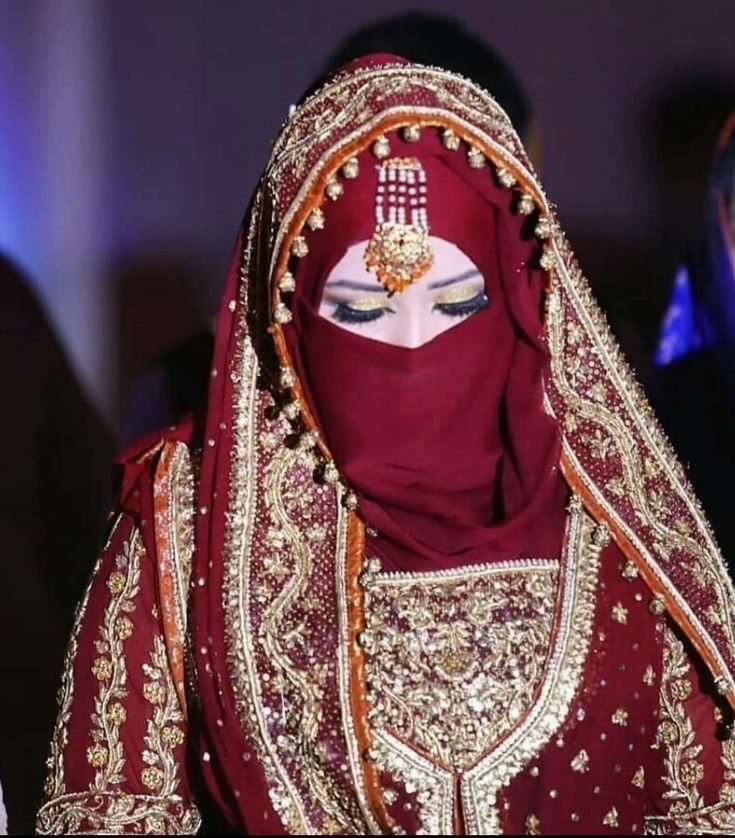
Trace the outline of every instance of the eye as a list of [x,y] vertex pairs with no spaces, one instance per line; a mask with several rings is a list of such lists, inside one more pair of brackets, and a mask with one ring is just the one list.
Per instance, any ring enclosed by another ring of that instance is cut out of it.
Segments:
[[386,299],[357,299],[349,302],[333,301],[334,308],[331,316],[337,321],[343,323],[358,324],[376,321],[381,318],[387,313],[395,313],[389,306]]
[[466,317],[480,310],[488,305],[489,300],[484,290],[479,291],[471,289],[459,289],[446,293],[437,299],[432,310],[449,317]]

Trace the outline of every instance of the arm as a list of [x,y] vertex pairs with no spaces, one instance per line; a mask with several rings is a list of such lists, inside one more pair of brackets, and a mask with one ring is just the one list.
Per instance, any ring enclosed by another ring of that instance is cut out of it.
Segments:
[[157,555],[158,540],[154,526],[153,482],[147,491],[144,472],[131,494],[142,509],[150,509],[149,516],[128,511],[119,516],[100,558],[76,618],[59,695],[59,713],[51,745],[44,802],[38,814],[37,829],[40,834],[108,834],[131,833],[185,834],[197,832],[200,817],[192,802],[185,767],[187,725],[177,665],[172,666],[172,648],[170,608]]
[[733,834],[735,830],[735,741],[730,738],[730,729],[723,724],[723,717],[730,714],[712,688],[711,679],[697,664],[693,651],[668,626],[665,630],[657,746],[661,756],[660,780],[653,803],[654,814],[646,819],[646,831],[650,834]]

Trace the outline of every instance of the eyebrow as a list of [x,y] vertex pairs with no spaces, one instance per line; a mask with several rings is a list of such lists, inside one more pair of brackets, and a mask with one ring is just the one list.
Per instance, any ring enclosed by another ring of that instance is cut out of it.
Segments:
[[346,279],[327,282],[327,288],[343,288],[348,290],[377,292],[387,292],[387,289],[384,288],[377,279],[372,283],[362,283]]
[[[340,279],[328,282],[327,287],[331,289],[336,288],[358,291],[381,292],[386,293],[386,289],[378,282],[368,284],[346,279]],[[480,270],[473,268],[453,277],[436,281],[429,284],[428,288],[432,290],[443,288],[466,280],[476,276],[480,275]]]
[[480,271],[476,268],[472,268],[459,275],[430,283],[428,287],[432,290],[446,287],[473,277],[480,275]]

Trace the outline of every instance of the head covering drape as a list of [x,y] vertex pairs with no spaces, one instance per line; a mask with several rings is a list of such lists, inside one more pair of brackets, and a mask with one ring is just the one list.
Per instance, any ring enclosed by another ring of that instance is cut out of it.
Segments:
[[294,318],[287,330],[292,355],[335,462],[360,496],[360,513],[378,533],[370,546],[400,569],[512,558],[522,555],[557,555],[561,544],[565,490],[558,470],[560,438],[556,424],[542,409],[542,377],[548,366],[548,350],[542,338],[543,272],[539,269],[537,240],[522,233],[523,217],[512,211],[510,196],[495,184],[488,169],[471,169],[465,157],[443,148],[437,132],[429,132],[412,143],[391,132],[391,157],[418,159],[427,175],[429,232],[456,245],[481,269],[489,302],[488,307],[417,349],[392,346],[342,330],[317,314],[323,287],[331,270],[350,245],[369,239],[375,226],[376,158],[368,149],[357,156],[360,175],[346,186],[342,200],[324,208],[325,228],[306,234],[310,254],[297,267]]

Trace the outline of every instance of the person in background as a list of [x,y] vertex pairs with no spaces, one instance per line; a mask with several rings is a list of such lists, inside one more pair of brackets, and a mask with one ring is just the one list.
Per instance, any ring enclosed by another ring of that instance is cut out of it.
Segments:
[[[722,127],[712,164],[701,228],[693,246],[676,272],[668,305],[662,323],[654,360],[656,367],[654,399],[673,442],[690,468],[692,479],[708,512],[726,557],[735,556],[735,489],[730,480],[724,478],[735,465],[735,274],[735,111]],[[735,574],[735,565],[731,557],[730,572]]]
[[527,93],[515,71],[490,44],[473,34],[461,20],[448,14],[424,11],[412,11],[371,22],[348,35],[322,66],[323,77],[365,54],[390,54],[401,55],[416,63],[431,66],[438,66],[466,77],[487,90],[492,90],[495,99],[505,111],[524,144],[530,159],[538,170],[542,169],[541,136],[540,125]]
[[11,834],[26,834],[32,831],[54,712],[54,696],[74,609],[93,567],[110,498],[109,464],[112,451],[109,434],[83,391],[46,316],[30,289],[29,281],[9,258],[0,255],[0,440],[3,456],[0,472],[0,589],[4,597],[0,613],[0,771]]

